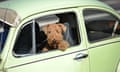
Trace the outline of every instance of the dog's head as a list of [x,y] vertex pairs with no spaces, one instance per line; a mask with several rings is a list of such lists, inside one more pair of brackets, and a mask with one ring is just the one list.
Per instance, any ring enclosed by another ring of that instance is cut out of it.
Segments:
[[63,40],[63,32],[67,31],[66,30],[66,26],[62,24],[58,23],[60,24],[48,24],[48,25],[43,27],[43,30],[47,36],[48,42],[49,45],[53,45],[53,47],[56,47],[58,43],[62,40]]

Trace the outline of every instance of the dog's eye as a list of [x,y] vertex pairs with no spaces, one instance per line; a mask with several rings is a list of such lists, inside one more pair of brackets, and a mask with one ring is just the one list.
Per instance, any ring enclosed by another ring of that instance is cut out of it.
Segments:
[[57,33],[60,33],[58,32],[60,31],[56,30]]

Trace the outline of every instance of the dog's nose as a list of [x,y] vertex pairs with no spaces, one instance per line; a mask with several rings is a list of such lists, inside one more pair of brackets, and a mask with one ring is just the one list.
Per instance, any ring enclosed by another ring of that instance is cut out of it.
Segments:
[[53,43],[56,43],[56,40],[54,38]]

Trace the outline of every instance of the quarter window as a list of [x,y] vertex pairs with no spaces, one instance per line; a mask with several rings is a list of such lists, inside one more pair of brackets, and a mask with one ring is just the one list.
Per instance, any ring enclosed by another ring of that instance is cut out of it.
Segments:
[[120,34],[120,21],[111,14],[100,10],[92,9],[87,9],[83,11],[85,22],[85,24],[87,32],[88,39],[90,42],[93,41],[97,41],[106,39],[117,36]]
[[[74,13],[72,12],[69,13],[65,13],[59,14],[49,15],[37,18],[30,21],[24,24],[21,29],[16,41],[14,48],[14,52],[15,56],[20,57],[18,56],[22,57],[21,56],[31,55],[39,53],[42,53],[43,52],[43,48],[45,48],[48,43],[48,35],[47,37],[45,30],[44,32],[44,27],[48,25],[48,24],[50,25],[55,24],[59,24],[59,23],[64,25],[66,28],[66,30],[61,32],[60,30],[60,29],[55,32],[59,33],[60,31],[63,37],[63,39],[69,43],[69,47],[75,46],[79,44],[80,44],[79,33],[76,17]],[[51,51],[55,49],[50,49],[52,50],[48,50]],[[52,42],[54,43],[57,41]],[[48,32],[50,33],[51,32],[47,31]]]

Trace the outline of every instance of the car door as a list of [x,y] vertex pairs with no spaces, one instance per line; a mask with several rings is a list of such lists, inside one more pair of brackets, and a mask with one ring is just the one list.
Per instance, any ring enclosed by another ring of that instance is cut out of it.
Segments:
[[90,68],[91,72],[116,72],[118,67],[118,65],[120,58],[120,19],[117,18],[117,14],[112,12],[111,10],[103,9],[99,8],[95,7],[97,8],[87,8],[83,9],[83,14],[85,21],[86,32],[87,32],[86,34],[88,38],[87,39],[87,46],[89,53],[90,64]]
[[[85,44],[85,41],[82,35],[83,31],[80,23],[83,23],[78,21],[77,16],[79,12],[77,9],[65,9],[61,10],[47,12],[30,17],[32,18],[27,18],[31,20],[29,20],[22,25],[18,28],[17,29],[13,29],[11,33],[14,34],[15,34],[13,40],[11,44],[12,45],[9,51],[5,66],[5,70],[8,72],[89,72],[89,71],[88,52],[87,52]],[[47,51],[49,52],[43,52],[42,49],[44,46],[46,42],[47,38],[43,30],[41,28],[49,23],[60,23],[64,24],[67,28],[66,32],[64,34],[63,32],[64,38],[64,40],[68,41],[70,45],[71,46],[64,51],[56,50],[58,49]]]

